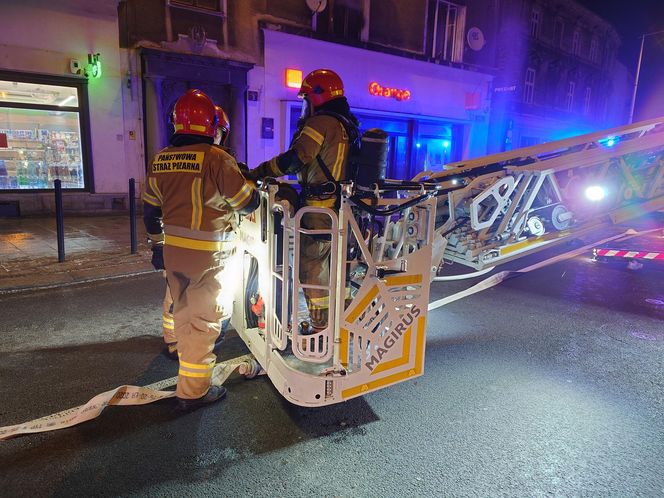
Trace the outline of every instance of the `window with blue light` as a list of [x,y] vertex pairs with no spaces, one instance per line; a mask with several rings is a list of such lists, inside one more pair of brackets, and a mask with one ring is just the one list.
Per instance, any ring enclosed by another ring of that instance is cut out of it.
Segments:
[[[460,149],[462,133],[462,127],[443,120],[437,120],[433,118],[418,119],[408,116],[398,116],[364,110],[352,110],[360,122],[360,128],[362,132],[372,128],[378,128],[387,132],[389,149],[388,158],[387,177],[394,179],[410,179],[422,171],[431,171],[435,172],[443,170],[446,164],[460,159]],[[286,146],[297,129],[297,123],[300,116],[301,106],[300,102],[293,102],[288,105],[287,121],[289,125],[288,136],[286,142]]]

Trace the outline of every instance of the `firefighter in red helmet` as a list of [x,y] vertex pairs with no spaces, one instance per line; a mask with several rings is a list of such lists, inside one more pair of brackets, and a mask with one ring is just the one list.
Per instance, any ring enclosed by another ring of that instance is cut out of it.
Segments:
[[151,242],[155,269],[165,269],[173,301],[173,323],[179,361],[179,368],[176,394],[179,409],[187,410],[221,399],[227,390],[221,386],[210,385],[216,358],[212,351],[225,311],[217,306],[217,299],[222,289],[217,278],[232,248],[233,228],[231,221],[235,212],[248,213],[258,207],[258,194],[241,174],[234,159],[220,148],[213,145],[218,120],[213,102],[203,92],[190,90],[177,100],[173,113],[174,134],[169,145],[158,153],[151,162],[144,193],[144,222]]
[[[165,349],[164,353],[170,358],[174,360],[178,360],[177,349],[177,341],[174,331],[173,308],[173,302],[169,286],[166,284],[165,296],[162,305],[162,333],[165,344]],[[225,146],[231,129],[229,119],[222,107],[215,105],[215,112],[217,119],[216,130],[214,140],[214,144],[222,148],[222,150],[235,157],[231,149]],[[221,323],[221,332],[219,337],[215,343],[215,347],[219,345],[223,339],[224,331],[230,321],[229,317]],[[191,90],[188,92],[196,92],[199,90]],[[164,270],[164,278],[167,274]]]
[[[251,179],[297,174],[298,181],[302,188],[302,205],[335,208],[338,198],[338,182],[347,180],[347,160],[351,144],[357,139],[359,122],[351,112],[345,96],[342,79],[333,71],[328,69],[318,69],[308,74],[302,82],[298,96],[303,100],[302,112],[296,132],[287,151],[263,163],[246,174]],[[330,236],[303,235],[301,239],[301,271],[300,278],[303,283],[325,285],[329,282]],[[307,289],[305,293],[313,332],[325,329],[328,323],[329,296],[326,290]],[[309,229],[330,229],[330,219],[326,215],[309,213],[303,217],[302,224]]]
[[228,138],[230,131],[230,122],[228,117],[222,107],[215,105],[215,112],[217,119],[217,125],[216,132],[214,140],[214,144],[224,147]]

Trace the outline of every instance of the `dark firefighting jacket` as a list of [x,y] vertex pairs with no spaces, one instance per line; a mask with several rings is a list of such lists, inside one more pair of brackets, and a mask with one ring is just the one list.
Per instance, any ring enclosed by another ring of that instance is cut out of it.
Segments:
[[[349,146],[348,134],[340,121],[334,117],[327,115],[316,115],[307,119],[303,126],[297,131],[287,152],[275,157],[259,166],[265,172],[264,176],[281,176],[289,174],[297,174],[298,181],[303,188],[324,184],[329,180],[319,161],[323,162],[334,180],[339,181],[345,179]],[[334,206],[336,199],[335,195],[305,195],[304,200],[305,205],[329,207]]]
[[156,243],[163,238],[164,244],[184,248],[207,251],[219,251],[223,242],[231,238],[235,213],[246,214],[258,207],[259,198],[255,188],[243,177],[234,158],[220,148],[206,143],[194,143],[178,147],[169,146],[158,153],[151,162],[143,195],[144,207],[144,220],[149,236]]

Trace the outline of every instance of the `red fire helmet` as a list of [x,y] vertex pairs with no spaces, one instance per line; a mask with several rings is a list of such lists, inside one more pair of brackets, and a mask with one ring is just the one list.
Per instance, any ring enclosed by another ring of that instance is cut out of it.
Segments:
[[221,130],[222,135],[221,140],[221,144],[223,145],[230,131],[230,122],[227,115],[223,109],[223,108],[219,106],[215,106],[215,111],[217,119],[217,128]]
[[322,105],[329,101],[344,95],[343,83],[338,74],[331,70],[327,69],[317,69],[308,74],[303,80],[298,95],[301,98],[306,98],[312,106],[317,107]]
[[210,98],[202,92],[195,89],[189,90],[177,100],[173,112],[173,123],[176,134],[184,134],[199,135],[214,138],[217,125],[217,117],[214,104]]

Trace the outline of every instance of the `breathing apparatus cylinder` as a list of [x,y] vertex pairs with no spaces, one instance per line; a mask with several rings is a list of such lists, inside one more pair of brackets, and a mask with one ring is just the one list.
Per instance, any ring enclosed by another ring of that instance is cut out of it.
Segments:
[[385,179],[387,165],[388,149],[388,136],[386,132],[377,128],[373,128],[364,132],[361,137],[361,144],[357,167],[356,182],[360,186],[368,187]]

